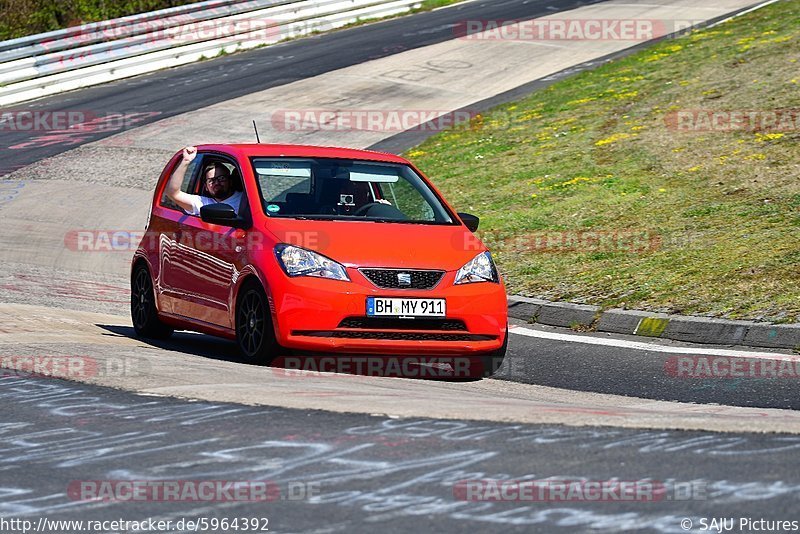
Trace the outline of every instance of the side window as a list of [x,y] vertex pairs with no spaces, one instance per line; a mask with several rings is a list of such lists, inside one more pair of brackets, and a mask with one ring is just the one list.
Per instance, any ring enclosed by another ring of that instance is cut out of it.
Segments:
[[[192,194],[194,193],[193,189],[194,179],[199,163],[202,158],[196,157],[189,165],[181,186],[181,191]],[[184,211],[178,206],[164,193],[161,199],[161,206],[180,211]]]
[[249,217],[249,208],[245,192],[244,181],[238,164],[233,159],[212,153],[206,155],[201,154],[202,160],[196,173],[197,177],[192,193],[210,197],[203,174],[203,170],[208,168],[211,164],[222,164],[229,172],[231,183],[231,192],[242,192],[243,194],[237,213],[245,218]]

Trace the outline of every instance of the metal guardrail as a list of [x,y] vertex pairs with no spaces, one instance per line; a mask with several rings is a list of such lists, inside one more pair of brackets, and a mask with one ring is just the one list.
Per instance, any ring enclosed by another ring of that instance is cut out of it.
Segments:
[[169,9],[0,42],[0,105],[7,105],[47,95],[106,82],[191,62],[221,53],[247,49],[277,42],[281,40],[336,28],[361,19],[374,18],[405,12],[422,4],[420,0],[211,0]]
[[[253,22],[260,22],[263,27],[274,24],[272,17],[281,16],[283,10],[274,8],[289,4],[289,10],[293,9],[291,4],[300,5],[308,2],[293,2],[274,0],[255,0],[228,7],[223,15],[218,8],[180,16],[172,16],[153,20],[145,24],[136,23],[106,29],[101,32],[113,39],[98,39],[95,30],[85,35],[97,44],[83,43],[83,36],[74,36],[67,39],[73,46],[58,52],[29,56],[20,61],[11,61],[4,64],[0,53],[0,83],[11,83],[106,62],[112,60],[212,39],[230,24],[238,25],[240,29],[247,30],[254,28]],[[320,6],[341,0],[329,0],[316,3]],[[69,46],[61,40],[58,46],[63,47]],[[244,21],[251,21],[250,25],[240,23]],[[5,52],[10,55],[16,51]],[[129,37],[128,32],[135,34]]]
[[[241,0],[208,0],[201,2],[135,15],[82,25],[13,39],[0,42],[0,58],[5,61],[30,54],[35,55],[37,51],[48,52],[71,47],[73,38],[80,37],[82,43],[87,35],[96,34],[101,41],[103,32],[164,20],[170,17],[184,15],[199,11],[212,10],[226,7],[243,1]],[[9,58],[5,55],[9,51],[19,52],[26,55]]]
[[[240,0],[211,0],[178,7],[78,26],[36,35],[0,42],[0,63],[26,58],[79,47],[116,39],[148,33],[193,21],[206,20],[247,11],[250,5],[256,2],[249,1],[244,3]],[[277,0],[272,0],[266,3],[278,4]]]

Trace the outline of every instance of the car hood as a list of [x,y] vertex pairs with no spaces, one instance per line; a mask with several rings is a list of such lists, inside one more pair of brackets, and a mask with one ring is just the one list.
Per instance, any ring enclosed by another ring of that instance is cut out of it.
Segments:
[[462,225],[427,225],[349,221],[326,221],[271,218],[265,225],[278,242],[292,244],[313,250],[349,267],[384,267],[457,270],[486,248],[475,235]]

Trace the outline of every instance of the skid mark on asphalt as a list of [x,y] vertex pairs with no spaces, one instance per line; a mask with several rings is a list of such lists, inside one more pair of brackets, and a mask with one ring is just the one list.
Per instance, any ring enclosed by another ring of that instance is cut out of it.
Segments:
[[0,345],[23,345],[39,343],[56,343],[60,345],[68,343],[81,343],[114,344],[122,346],[137,344],[136,340],[126,337],[109,336],[107,327],[101,325],[119,325],[128,326],[125,318],[87,312],[70,311],[42,306],[34,306],[0,303],[0,315],[4,318],[0,328]]
[[45,297],[62,297],[72,299],[125,304],[129,302],[130,296],[130,291],[128,287],[99,282],[95,282],[91,280],[60,276],[49,276],[21,273],[11,273],[10,276],[4,277],[0,289]]
[[[156,399],[58,382],[12,378],[0,380],[0,401],[18,406],[18,412],[0,415],[0,468],[10,476],[0,489],[0,514],[19,517],[54,516],[64,519],[126,518],[131,511],[167,520],[193,516],[268,516],[277,523],[301,527],[323,516],[346,532],[361,525],[392,525],[424,516],[429,523],[469,526],[496,526],[523,531],[533,525],[568,531],[602,529],[673,532],[681,517],[699,515],[735,515],[789,509],[800,495],[800,485],[785,468],[800,447],[800,436],[701,433],[501,424],[308,413],[211,403]],[[662,484],[665,494],[656,502],[545,502],[467,500],[458,490],[466,481],[530,480],[578,483],[595,480],[620,480]],[[144,499],[86,501],[68,490],[86,480],[96,483],[194,481],[268,481],[281,489],[281,499],[271,502],[203,502],[196,495],[165,503]],[[678,486],[697,488],[698,494],[671,503],[668,495]],[[315,490],[292,501],[285,490],[294,484]],[[747,474],[743,467],[758,459],[756,472]]]

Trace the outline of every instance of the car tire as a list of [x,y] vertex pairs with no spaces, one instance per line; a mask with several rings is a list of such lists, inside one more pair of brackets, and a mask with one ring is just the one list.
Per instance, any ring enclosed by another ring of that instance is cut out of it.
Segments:
[[247,362],[266,366],[280,354],[281,348],[276,339],[267,296],[259,283],[253,282],[248,282],[241,288],[237,300],[235,322],[237,345]]
[[145,265],[139,264],[134,270],[131,280],[131,317],[136,335],[140,337],[163,340],[169,338],[175,330],[159,320],[155,299],[155,294],[149,270]]
[[495,351],[487,355],[481,357],[481,371],[484,378],[490,377],[498,371],[502,365],[507,351],[509,334],[508,331],[508,327],[506,327],[505,339],[502,346]]

